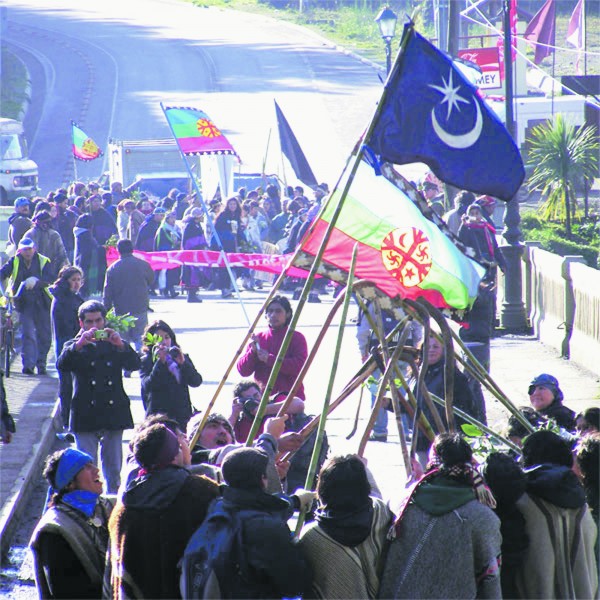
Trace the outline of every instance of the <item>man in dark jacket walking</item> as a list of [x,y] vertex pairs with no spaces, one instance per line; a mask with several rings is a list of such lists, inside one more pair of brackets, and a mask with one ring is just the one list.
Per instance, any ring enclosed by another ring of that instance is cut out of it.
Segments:
[[122,431],[133,427],[130,400],[123,389],[122,370],[139,370],[140,358],[133,348],[124,342],[118,332],[106,327],[106,309],[102,303],[88,300],[79,307],[78,316],[82,330],[76,337],[65,344],[57,362],[57,369],[73,373],[74,389],[70,414],[70,429],[74,434],[78,449],[90,455],[96,460],[99,444],[103,475],[107,488],[107,493],[118,493],[122,463]]
[[137,319],[133,328],[129,329],[125,335],[128,342],[133,344],[137,351],[141,350],[143,333],[148,324],[147,312],[149,305],[149,295],[148,290],[154,281],[154,271],[146,261],[133,256],[133,243],[127,239],[121,239],[116,246],[121,258],[111,265],[106,273],[103,298],[106,309],[114,307],[116,315],[123,315],[129,313]]

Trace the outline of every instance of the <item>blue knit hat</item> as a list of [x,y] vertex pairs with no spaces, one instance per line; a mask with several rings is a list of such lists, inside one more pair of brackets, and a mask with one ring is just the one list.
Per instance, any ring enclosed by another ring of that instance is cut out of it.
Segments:
[[530,396],[534,391],[537,386],[545,387],[553,392],[554,399],[558,401],[562,401],[564,397],[563,393],[560,388],[558,380],[554,377],[548,374],[540,374],[532,380],[527,391]]

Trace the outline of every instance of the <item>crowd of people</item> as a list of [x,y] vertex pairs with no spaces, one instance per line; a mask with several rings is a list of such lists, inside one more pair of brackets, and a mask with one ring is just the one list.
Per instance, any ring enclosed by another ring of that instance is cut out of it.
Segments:
[[[410,480],[397,486],[395,497],[384,502],[373,474],[359,455],[328,455],[326,440],[320,451],[315,485],[304,488],[315,438],[298,433],[311,418],[305,414],[306,389],[294,383],[308,356],[306,338],[296,330],[281,362],[261,423],[254,424],[257,410],[294,312],[286,295],[273,296],[265,307],[266,329],[253,335],[235,365],[241,379],[234,388],[229,415],[196,412],[189,392],[204,381],[175,331],[165,320],[148,321],[149,298],[155,289],[173,298],[181,279],[192,303],[199,290],[212,284],[226,296],[232,293],[225,271],[213,275],[194,267],[155,273],[146,262],[133,255],[134,250],[222,247],[227,251],[257,252],[261,244],[276,244],[282,252],[294,250],[328,190],[318,188],[313,204],[304,201],[301,188],[282,201],[269,187],[265,197],[250,191],[228,199],[222,212],[218,200],[210,202],[215,231],[205,228],[196,198],[175,192],[154,207],[146,197],[135,201],[118,185],[109,192],[74,184],[73,189],[36,202],[27,228],[29,205],[18,199],[9,229],[15,252],[0,272],[7,279],[23,324],[23,374],[44,374],[52,337],[57,361],[61,414],[70,447],[49,455],[43,472],[50,486],[45,510],[31,538],[37,588],[41,598],[162,598],[193,597],[270,598],[598,598],[598,554],[600,410],[595,406],[577,415],[567,407],[558,380],[548,373],[533,377],[528,390],[530,405],[519,409],[534,431],[512,415],[504,433],[514,448],[477,455],[449,418],[425,403],[423,414],[432,434],[427,436],[419,423],[405,423],[406,436],[417,436]],[[414,326],[405,341],[430,363],[422,382],[429,393],[444,397],[444,347],[434,338],[422,349],[421,330]],[[470,199],[456,233],[501,266],[483,218],[486,208]],[[454,406],[485,423],[485,409],[461,370],[454,369]],[[123,379],[138,370],[145,418],[136,428],[125,457],[122,432],[135,426]],[[378,352],[367,319],[356,323],[362,359]],[[106,318],[111,307],[117,315],[134,315],[136,323],[121,334]],[[115,234],[119,258],[107,269],[103,247]],[[371,440],[387,443],[386,406]],[[306,515],[306,523],[294,537],[287,523],[296,511]],[[399,364],[421,405],[423,391],[410,376],[410,364]],[[15,432],[7,418],[3,394],[3,440]],[[252,272],[240,274],[249,289],[256,284]],[[88,298],[99,291],[103,299]]]

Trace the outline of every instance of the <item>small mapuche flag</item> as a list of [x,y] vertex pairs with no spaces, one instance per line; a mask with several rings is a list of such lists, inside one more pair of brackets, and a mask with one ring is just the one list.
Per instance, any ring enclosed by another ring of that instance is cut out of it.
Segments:
[[74,158],[84,161],[90,161],[102,156],[103,153],[93,139],[88,136],[83,130],[79,128],[75,122],[71,120],[72,128],[72,150]]
[[232,155],[237,156],[237,154],[225,136],[204,111],[189,107],[165,107],[164,112],[183,155]]

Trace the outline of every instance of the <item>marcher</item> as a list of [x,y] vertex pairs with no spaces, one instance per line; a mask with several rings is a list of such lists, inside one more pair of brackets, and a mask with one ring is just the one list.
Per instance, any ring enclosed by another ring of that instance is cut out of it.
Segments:
[[[443,219],[446,223],[450,231],[456,236],[458,236],[458,232],[468,207],[475,202],[475,197],[473,193],[462,189],[454,198],[454,208],[444,214]],[[427,182],[423,185],[428,185],[436,187],[434,183]]]
[[78,218],[74,229],[75,241],[75,265],[79,267],[84,273],[84,284],[81,291],[82,295],[86,298],[93,294],[101,292],[103,287],[106,269],[106,256],[104,248],[99,245],[93,234],[93,224],[90,215],[85,214]]
[[22,374],[33,375],[36,367],[39,375],[46,375],[46,363],[51,341],[50,309],[52,297],[47,286],[52,283],[52,271],[49,258],[39,253],[33,240],[24,236],[19,243],[16,255],[8,260],[0,270],[0,281],[10,279],[6,291],[8,295],[13,297],[15,310],[19,313],[22,335],[21,357],[22,361]]
[[[76,266],[66,266],[61,269],[58,278],[50,289],[53,296],[51,308],[51,319],[53,332],[55,352],[56,357],[60,356],[65,343],[75,337],[80,329],[78,314],[79,308],[84,301],[83,297],[79,294],[83,281],[83,272]],[[58,370],[59,382],[59,398],[61,409],[61,415],[63,427],[68,429],[72,391],[72,373],[65,373]]]
[[[145,343],[142,355],[140,372],[142,397],[147,416],[157,413],[164,413],[178,422],[182,431],[186,430],[187,424],[193,413],[193,407],[191,401],[189,387],[198,388],[202,383],[202,378],[196,369],[188,354],[184,354],[178,345],[175,333],[168,324],[161,320],[157,320],[147,327],[144,336]],[[150,336],[159,336],[160,342],[149,341]]]
[[[238,252],[243,235],[241,219],[242,219],[242,209],[237,197],[233,196],[227,200],[225,208],[216,218],[214,222],[214,228],[221,242],[222,248],[225,252]],[[223,298],[228,298],[233,295],[232,286],[227,268],[223,267],[218,269],[216,280],[216,284],[220,290]],[[216,250],[221,250],[215,235],[211,241],[211,249]],[[233,271],[234,276],[236,276],[234,269]]]
[[40,599],[64,599],[101,598],[106,553],[108,545],[108,520],[114,504],[102,495],[102,483],[99,478],[99,472],[91,456],[72,447],[54,453],[46,460],[44,475],[50,486],[51,498],[47,509],[33,532],[30,544],[34,559],[36,585]]
[[[182,250],[202,250],[207,249],[208,245],[202,224],[203,213],[200,208],[194,207],[188,212],[184,218],[184,225],[182,237]],[[198,295],[199,288],[207,285],[209,280],[200,267],[184,265],[182,272],[182,281],[184,286],[187,290],[187,302],[192,303],[199,303],[203,301]]]
[[[182,236],[176,224],[176,213],[172,211],[166,214],[155,235],[154,246],[154,250],[159,251],[171,251],[180,249]],[[159,288],[163,296],[174,298],[178,296],[175,286],[179,283],[180,277],[180,267],[170,269],[164,269],[160,271],[158,276]]]
[[447,433],[436,436],[425,474],[411,489],[405,498],[390,535],[393,537],[382,574],[379,598],[501,598],[500,575],[501,549],[500,521],[491,508],[496,504],[472,463],[472,449],[460,435]]
[[[223,498],[216,501],[211,510],[221,509],[233,513],[242,513],[241,526],[242,547],[237,546],[232,550],[244,554],[239,563],[244,565],[242,569],[223,573],[224,581],[218,581],[219,586],[226,584],[234,598],[294,598],[302,596],[310,583],[310,569],[300,549],[293,541],[287,522],[293,511],[311,505],[315,493],[303,491],[291,498],[292,502],[265,491],[267,478],[266,471],[268,463],[267,455],[259,449],[243,447],[235,450],[228,454],[223,462],[222,471],[226,484],[222,489]],[[215,597],[213,588],[204,590],[205,597]],[[190,574],[183,572],[182,576],[190,581]]]
[[161,207],[157,207],[149,214],[146,217],[139,229],[135,249],[146,252],[150,252],[154,251],[154,241],[156,233],[161,223],[165,216],[167,211]]
[[54,205],[56,209],[56,216],[53,220],[53,227],[60,235],[64,245],[69,261],[73,261],[74,249],[74,236],[73,232],[74,224],[72,213],[68,212],[68,198],[66,193],[59,192],[54,197]]
[[136,246],[140,229],[145,220],[145,216],[141,211],[137,209],[134,201],[130,199],[126,199],[123,204],[124,211],[127,219],[127,223],[125,227],[126,233],[125,237],[131,240],[134,247]]
[[148,262],[133,255],[133,243],[127,238],[116,243],[120,258],[109,267],[106,273],[103,295],[104,305],[107,310],[114,307],[115,314],[119,316],[129,314],[136,319],[134,325],[124,333],[124,337],[128,343],[132,343],[137,351],[141,351],[143,334],[148,323],[149,295],[148,289],[153,285],[155,274]]
[[561,427],[570,432],[574,432],[576,428],[575,413],[570,409],[562,404],[564,397],[563,393],[556,378],[548,374],[540,374],[531,381],[528,390],[531,405],[538,413],[547,418],[554,419],[559,427]]
[[62,266],[70,264],[67,255],[66,250],[61,238],[60,234],[51,228],[52,218],[49,212],[45,210],[41,210],[34,213],[32,220],[34,225],[24,234],[22,239],[29,239],[34,242],[37,250],[40,254],[47,257],[50,261],[51,275],[53,281],[56,277]]
[[[293,316],[293,312],[289,301],[285,296],[275,295],[267,306],[265,314],[269,324],[268,331],[253,334],[252,339],[245,352],[237,362],[238,372],[244,377],[254,376],[255,381],[264,389],[269,379],[276,358]],[[300,332],[294,331],[271,394],[290,391],[298,374],[306,361],[308,353],[306,340]],[[306,399],[302,383],[296,392],[296,396],[303,400]]]
[[355,455],[335,456],[324,464],[319,473],[317,488],[319,507],[315,514],[315,521],[303,529],[300,538],[300,546],[312,569],[313,574],[311,587],[307,597],[327,599],[376,599],[387,546],[386,536],[395,517],[383,500],[371,496],[371,488],[363,461]]
[[191,474],[183,465],[183,457],[178,437],[162,424],[154,424],[138,432],[132,442],[133,454],[141,468],[137,477],[131,481],[112,513],[109,525],[110,536],[111,598],[180,598],[178,564],[188,540],[204,519],[210,502],[219,495],[217,484],[208,478]]
[[117,229],[115,220],[107,210],[102,205],[102,196],[95,194],[89,197],[89,214],[92,226],[91,228],[93,235],[99,246],[105,245],[109,238],[117,235]]
[[576,427],[577,433],[581,436],[600,432],[600,407],[590,407],[576,415]]
[[582,599],[595,598],[598,590],[598,571],[594,548],[597,537],[597,529],[590,510],[586,503],[585,491],[572,470],[573,460],[569,443],[549,430],[539,430],[529,435],[523,442],[523,463],[527,480],[527,492],[516,503],[525,518],[526,531],[531,543],[517,574],[516,582],[521,598],[563,598]]
[[28,198],[24,197],[18,197],[14,202],[14,213],[9,216],[8,221],[8,239],[11,249],[7,249],[7,255],[13,256],[23,235],[32,227],[32,222],[29,217],[30,211],[30,202]]
[[102,303],[88,300],[79,307],[78,315],[82,331],[76,337],[65,344],[56,364],[61,371],[72,372],[74,380],[74,394],[72,399],[69,423],[70,429],[74,434],[78,449],[91,455],[96,460],[99,444],[102,470],[108,493],[116,493],[119,487],[122,462],[122,442],[123,430],[133,428],[133,421],[130,408],[130,400],[123,389],[122,370],[134,371],[140,368],[140,359],[134,349],[123,341],[118,332],[106,327],[106,309]]

